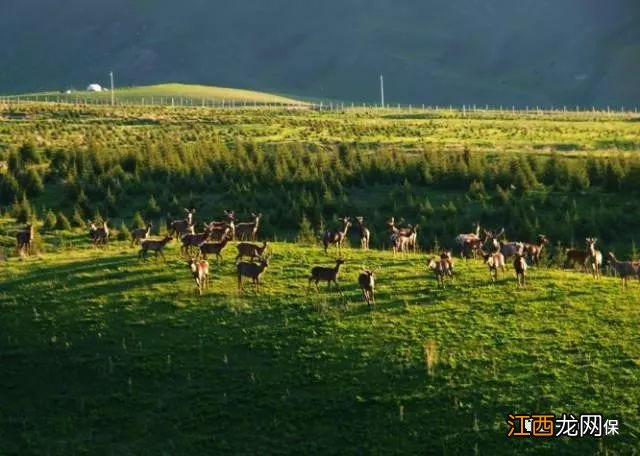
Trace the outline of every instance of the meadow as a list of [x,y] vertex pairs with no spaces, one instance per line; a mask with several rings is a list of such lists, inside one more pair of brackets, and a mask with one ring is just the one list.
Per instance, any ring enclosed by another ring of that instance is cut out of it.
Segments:
[[[583,236],[598,236],[601,248],[636,260],[640,125],[634,113],[399,110],[312,111],[273,108],[229,109],[19,103],[0,106],[0,362],[0,454],[304,453],[551,454],[635,454],[640,437],[639,402],[640,347],[636,333],[640,317],[640,284],[635,279],[624,292],[617,277],[600,277],[562,269],[564,247],[584,244]],[[154,220],[153,236],[164,233],[167,219],[181,215],[184,207],[195,207],[197,224],[221,217],[222,208],[265,213],[259,237],[271,241],[272,256],[260,293],[238,291],[233,267],[234,245],[227,246],[221,266],[213,260],[210,287],[201,298],[174,241],[166,252],[168,261],[139,261],[125,235],[145,220]],[[541,231],[553,239],[541,268],[530,268],[528,287],[517,289],[512,268],[492,285],[487,267],[477,260],[456,260],[454,280],[439,289],[425,259],[477,221],[490,228],[505,226],[508,237],[530,241]],[[619,437],[532,439],[506,438],[508,413],[598,413],[621,421]],[[332,265],[337,253],[323,254],[316,237],[340,215],[364,215],[373,232],[373,250],[345,249],[340,292],[308,289],[307,278],[312,265]],[[420,252],[396,259],[388,248],[386,220],[393,215],[419,225]],[[12,254],[16,231],[31,219],[38,225],[34,256],[22,259]],[[107,249],[90,247],[85,222],[107,217],[114,229]],[[356,280],[362,267],[376,269],[376,310],[363,304]]]

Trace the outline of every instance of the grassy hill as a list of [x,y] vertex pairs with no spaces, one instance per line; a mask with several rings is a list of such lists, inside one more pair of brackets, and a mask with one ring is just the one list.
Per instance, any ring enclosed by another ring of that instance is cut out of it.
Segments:
[[[172,97],[177,105],[182,99],[196,104],[203,101],[220,103],[225,102],[266,104],[270,103],[291,104],[305,104],[302,101],[273,94],[248,90],[189,84],[167,83],[147,86],[116,88],[116,100],[121,101],[132,101],[139,102],[143,100],[150,105],[154,99],[156,104],[171,104]],[[57,100],[72,101],[78,98],[85,100],[110,100],[111,95],[110,91],[96,92],[90,92],[82,90],[70,93],[44,92],[13,96],[8,98],[36,98],[42,100],[47,97]]]
[[[168,262],[139,262],[129,243],[112,243],[105,251],[88,248],[84,233],[62,232],[43,236],[48,249],[42,257],[0,263],[0,358],[4,369],[0,381],[0,451],[7,453],[252,453],[324,453],[559,454],[632,454],[640,437],[639,402],[640,349],[637,343],[640,301],[637,282],[623,293],[616,278],[593,279],[585,274],[543,268],[531,270],[527,289],[517,289],[511,270],[491,285],[487,268],[478,261],[456,262],[456,278],[442,290],[425,268],[425,253],[395,260],[389,251],[346,249],[340,292],[308,289],[306,277],[312,265],[333,263],[334,251],[326,257],[319,247],[273,242],[271,260],[261,293],[237,291],[233,264],[234,246],[227,247],[222,265],[213,265],[209,291],[198,298],[186,265],[173,244],[167,251]],[[600,439],[507,439],[507,413],[600,413],[621,420],[620,436]],[[355,279],[362,265],[375,268],[378,280],[377,309],[371,312],[361,300]],[[0,229],[8,236],[16,227],[3,219]]]

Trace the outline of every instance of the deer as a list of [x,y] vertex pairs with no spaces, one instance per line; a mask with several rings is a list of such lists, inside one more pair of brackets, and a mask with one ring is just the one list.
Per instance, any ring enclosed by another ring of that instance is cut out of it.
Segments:
[[238,252],[235,260],[236,262],[246,256],[253,260],[255,258],[262,258],[268,246],[268,242],[265,240],[261,246],[255,244],[247,243],[240,243],[236,245]]
[[94,246],[100,245],[104,246],[107,244],[110,232],[108,225],[108,220],[104,220],[101,227],[96,227],[94,231],[95,224],[92,223],[91,226],[92,231],[90,231],[93,238],[93,242]]
[[548,238],[544,235],[540,234],[537,237],[536,243],[525,244],[525,251],[528,256],[530,261],[537,266],[538,266],[541,258],[543,249],[549,242]]
[[608,252],[607,257],[607,261],[611,264],[613,268],[621,278],[621,285],[623,290],[627,286],[627,282],[629,277],[637,277],[640,282],[640,264],[629,261],[619,261],[612,252]]
[[172,236],[167,234],[162,240],[145,239],[140,242],[141,249],[138,255],[138,259],[143,258],[146,260],[148,251],[153,251],[157,260],[159,254],[166,263],[166,259],[164,256],[163,251],[167,244],[169,242],[173,239]]
[[144,228],[138,228],[131,231],[131,235],[132,239],[131,245],[132,247],[137,244],[139,244],[141,240],[148,239],[151,233],[152,226],[154,225],[149,221]]
[[205,223],[204,230],[202,233],[193,234],[189,233],[185,234],[181,237],[181,254],[187,255],[192,248],[197,247],[208,240],[211,234],[211,227]]
[[411,240],[410,236],[398,233],[391,236],[392,246],[394,257],[396,257],[397,253],[400,253],[402,257],[406,257],[409,247]]
[[263,213],[254,214],[256,213],[250,213],[253,220],[252,222],[245,222],[236,224],[235,228],[235,232],[238,239],[246,241],[247,240],[255,241],[257,238],[257,232],[259,227],[259,223]]
[[208,255],[212,254],[216,255],[217,262],[220,263],[222,262],[222,258],[221,253],[231,238],[225,235],[220,242],[204,242],[199,245],[200,253],[203,259],[208,260]]
[[354,218],[357,222],[356,227],[358,230],[360,237],[360,245],[362,250],[368,250],[369,248],[370,238],[371,234],[369,229],[365,225],[363,216],[358,216]]
[[269,258],[266,258],[259,258],[258,263],[248,262],[242,262],[238,263],[237,268],[237,274],[238,286],[239,290],[244,290],[242,283],[242,276],[251,278],[252,282],[254,283],[256,292],[259,292],[260,278],[268,266]]
[[198,259],[191,258],[187,263],[193,276],[196,285],[196,289],[200,296],[202,295],[204,289],[208,288],[209,266],[208,261],[202,259],[198,260]]
[[329,290],[330,290],[332,281],[335,285],[335,287],[339,289],[337,278],[339,271],[341,265],[346,262],[342,259],[337,259],[336,262],[335,267],[328,267],[316,266],[312,268],[311,273],[308,279],[308,283],[310,287],[313,281],[315,281],[316,287],[319,292],[319,285],[318,285],[320,281],[326,281]]
[[465,258],[469,257],[469,253],[474,259],[476,257],[478,252],[482,245],[483,241],[480,236],[480,230],[481,228],[479,222],[475,222],[475,232],[471,233],[458,234],[455,239],[455,243],[459,246],[460,250],[460,254],[461,258]]
[[587,251],[588,255],[586,260],[585,265],[589,265],[594,278],[597,278],[601,276],[601,268],[603,260],[602,254],[599,250],[595,249],[595,245],[597,241],[597,238],[586,238]]
[[364,269],[360,274],[358,278],[358,283],[361,290],[363,294],[363,298],[366,303],[371,309],[375,308],[375,283],[374,272],[368,269]]
[[195,214],[196,210],[192,208],[191,210],[184,208],[185,213],[187,214],[185,219],[175,220],[169,223],[168,227],[168,231],[170,235],[175,236],[179,239],[186,234],[195,234],[193,219],[193,215]]
[[351,224],[350,218],[346,216],[340,219],[341,227],[333,230],[327,230],[323,235],[323,239],[324,253],[327,254],[328,245],[335,244],[339,253],[341,252],[342,246],[347,234],[347,232]]
[[428,269],[431,269],[434,273],[439,286],[445,288],[445,278],[452,277],[452,265],[451,258],[449,252],[443,252],[438,260],[434,258],[429,258],[427,265]]
[[401,236],[409,237],[407,244],[407,250],[411,247],[414,253],[417,249],[417,232],[418,224],[414,227],[410,225],[405,228],[399,228],[395,223],[395,218],[391,217],[387,224],[389,228],[391,235],[391,240],[393,245],[395,239]]
[[31,244],[34,238],[35,234],[35,229],[33,224],[28,224],[24,229],[20,230],[16,233],[16,250],[18,254],[23,253],[28,256],[32,255],[31,254]]
[[220,236],[219,239],[222,240],[222,235],[218,235],[218,233],[225,233],[225,228],[229,228],[228,236],[230,236],[230,240],[234,240],[235,236],[235,224],[236,218],[234,210],[224,210],[226,220],[220,221],[213,221],[209,224],[212,229],[212,237],[216,239]]
[[209,228],[210,234],[209,239],[213,241],[221,242],[225,238],[232,239],[235,235],[233,230],[231,226],[227,225],[223,225],[218,227],[212,227],[209,224]]
[[499,251],[491,253],[487,253],[482,250],[479,252],[483,255],[484,263],[488,266],[492,282],[496,282],[498,278],[498,267],[505,273],[505,262],[504,255]]
[[581,271],[586,271],[586,261],[589,256],[589,252],[575,249],[568,249],[565,251],[566,259],[564,267],[567,268],[569,267],[574,268],[576,263],[581,265]]
[[526,272],[528,266],[523,253],[516,253],[515,258],[513,264],[516,275],[517,285],[519,287],[526,287]]

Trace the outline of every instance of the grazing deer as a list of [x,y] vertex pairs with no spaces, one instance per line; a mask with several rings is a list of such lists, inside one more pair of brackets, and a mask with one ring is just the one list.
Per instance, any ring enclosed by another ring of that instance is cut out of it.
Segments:
[[107,244],[110,232],[108,225],[108,220],[104,220],[101,227],[96,227],[95,224],[91,223],[91,229],[90,234],[91,232],[92,239],[94,246],[100,245],[104,246]]
[[147,257],[148,251],[153,251],[157,260],[159,254],[166,263],[166,259],[164,256],[163,251],[168,242],[172,240],[172,235],[167,235],[161,240],[157,240],[147,239],[140,241],[141,249],[138,255],[138,258],[144,258],[146,261]]
[[229,241],[231,239],[225,235],[220,242],[204,242],[199,245],[200,252],[204,260],[208,259],[208,255],[212,254],[216,255],[217,262],[221,264],[222,258],[221,253]]
[[603,260],[602,253],[594,248],[598,238],[586,238],[587,251],[588,255],[585,264],[588,265],[592,272],[594,278],[597,278],[601,276],[601,268]]
[[498,268],[500,268],[504,274],[505,270],[505,262],[504,255],[500,252],[487,253],[482,250],[481,251],[485,264],[489,267],[490,276],[493,282],[497,281],[498,277]]
[[240,290],[244,290],[242,283],[242,278],[243,276],[251,278],[253,283],[254,283],[256,292],[259,292],[260,278],[268,266],[268,258],[260,258],[258,263],[248,262],[242,262],[238,263],[237,268],[237,273],[238,287]]
[[480,236],[480,224],[476,221],[475,226],[476,229],[474,233],[470,233],[460,234],[456,236],[455,241],[456,245],[458,245],[460,249],[460,254],[462,258],[467,258],[470,256],[476,259],[478,251],[481,247],[483,242]]
[[589,252],[575,249],[568,249],[565,251],[566,259],[564,267],[569,269],[569,267],[574,268],[576,263],[581,265],[581,271],[586,271],[586,261],[589,256]]
[[[212,229],[212,238],[222,240],[223,235],[229,236],[229,240],[234,240],[235,236],[235,224],[236,218],[234,210],[224,210],[226,220],[222,221],[213,221],[209,224]],[[224,234],[226,232],[225,228],[229,228],[228,233]]]
[[131,245],[133,246],[140,243],[141,240],[148,239],[151,233],[152,226],[153,226],[151,222],[147,222],[146,227],[144,228],[138,228],[131,231],[131,235],[132,239]]
[[195,248],[199,248],[200,245],[208,240],[211,234],[211,227],[205,224],[204,229],[202,233],[193,234],[189,233],[182,236],[181,239],[182,246],[181,247],[181,254],[188,255],[190,251]]
[[253,218],[253,222],[245,222],[236,224],[235,229],[236,236],[240,240],[248,240],[255,241],[257,238],[257,232],[259,227],[259,223],[262,216],[261,212],[257,214],[251,212],[251,217]]
[[517,283],[518,287],[526,287],[526,279],[527,263],[523,254],[521,253],[516,253],[513,265],[516,275]]
[[433,271],[439,286],[444,287],[445,285],[445,278],[452,277],[452,265],[450,257],[447,252],[440,255],[442,256],[437,260],[434,258],[429,258],[428,261],[427,267]]
[[31,244],[34,238],[35,234],[35,229],[33,224],[28,224],[24,229],[20,230],[16,233],[16,252],[19,254],[31,255]]
[[268,246],[268,242],[264,241],[262,246],[254,244],[248,243],[240,243],[236,246],[238,251],[238,253],[235,260],[236,262],[241,259],[245,256],[250,257],[250,259],[259,258],[263,257],[264,253]]
[[209,266],[208,262],[203,259],[199,260],[192,258],[187,262],[191,271],[196,284],[196,288],[199,295],[202,295],[204,289],[208,288]]
[[343,217],[340,221],[342,226],[333,230],[326,230],[323,236],[323,241],[324,251],[326,255],[328,246],[332,244],[336,244],[338,252],[341,252],[342,246],[347,234],[348,229],[351,225],[350,217]]
[[374,275],[373,271],[366,269],[365,268],[358,278],[358,284],[362,291],[364,300],[371,309],[375,308],[375,282]]
[[196,210],[192,208],[191,210],[184,208],[185,213],[187,214],[185,219],[175,220],[169,223],[168,230],[168,234],[175,237],[179,239],[186,234],[194,234],[194,228],[193,215],[195,214]]
[[629,261],[619,261],[612,252],[608,252],[607,257],[608,257],[608,261],[613,267],[613,268],[621,278],[622,289],[626,288],[628,277],[637,277],[640,282],[640,264]]
[[537,266],[538,266],[541,258],[543,249],[549,242],[548,238],[545,235],[539,234],[535,243],[525,245],[525,250],[531,262]]
[[360,237],[360,244],[362,250],[369,250],[370,236],[371,234],[369,229],[365,225],[363,216],[359,216],[355,218],[357,223],[356,227],[358,230]]
[[308,279],[308,283],[310,287],[313,281],[315,281],[316,287],[319,292],[319,281],[326,281],[329,289],[332,282],[335,284],[336,288],[340,289],[339,288],[337,278],[339,271],[341,265],[346,262],[342,259],[337,259],[335,267],[331,268],[327,267],[316,266],[311,269],[311,274]]

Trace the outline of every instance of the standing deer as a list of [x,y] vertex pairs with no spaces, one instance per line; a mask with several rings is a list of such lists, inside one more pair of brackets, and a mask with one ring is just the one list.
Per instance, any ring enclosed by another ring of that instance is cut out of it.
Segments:
[[24,254],[30,257],[31,253],[31,244],[34,238],[35,234],[34,224],[28,224],[24,229],[20,230],[16,234],[16,250],[18,254]]
[[199,260],[192,258],[187,262],[191,271],[196,284],[196,288],[199,295],[202,295],[204,289],[208,288],[209,266],[208,262],[203,259]]
[[358,278],[358,284],[362,291],[364,300],[371,309],[375,308],[375,282],[374,275],[373,271],[366,269],[365,268]]
[[498,267],[505,273],[505,262],[504,255],[500,252],[487,253],[482,250],[481,251],[484,261],[484,263],[488,266],[492,282],[496,282],[498,278]]
[[398,233],[391,236],[392,248],[394,255],[394,259],[399,252],[402,257],[406,257],[409,247],[411,240],[410,235],[406,235]]
[[444,287],[445,285],[445,278],[452,277],[452,265],[448,252],[442,254],[439,260],[434,259],[429,257],[427,267],[433,271],[439,286]]
[[406,245],[407,249],[411,248],[415,254],[417,248],[417,232],[418,224],[414,227],[409,224],[407,228],[402,228],[398,227],[395,223],[395,218],[391,217],[387,223],[391,236],[391,241],[393,246],[395,239],[401,236],[404,236],[409,238]]
[[229,240],[234,240],[235,236],[235,224],[236,218],[234,210],[224,210],[226,220],[220,221],[213,221],[209,224],[212,228],[212,238],[217,239],[222,239],[222,236],[218,237],[218,232],[223,233],[226,231],[225,228],[229,228],[228,237],[229,235]]
[[363,216],[359,216],[354,218],[357,222],[356,227],[358,230],[360,237],[360,244],[362,250],[369,250],[370,236],[371,234],[369,229],[365,225]]
[[195,214],[196,210],[192,208],[191,210],[184,208],[185,213],[187,214],[185,219],[175,220],[169,223],[168,229],[168,233],[173,236],[179,239],[186,234],[193,234],[194,230],[193,215]]
[[144,228],[138,228],[131,231],[132,240],[131,245],[132,247],[137,244],[139,244],[141,240],[148,239],[151,233],[152,226],[153,226],[151,222],[147,222],[146,227]]
[[601,268],[603,260],[602,254],[599,250],[595,249],[595,245],[597,241],[597,238],[586,238],[586,241],[588,256],[585,263],[590,268],[594,278],[599,278],[601,275]]
[[539,234],[535,243],[525,245],[525,250],[531,262],[537,266],[538,266],[541,258],[543,249],[545,245],[546,245],[550,242],[545,235]]
[[640,282],[640,264],[635,263],[630,261],[619,261],[612,252],[608,252],[608,261],[612,266],[613,268],[621,278],[622,289],[626,288],[627,282],[629,277],[637,277]]
[[574,268],[576,263],[581,266],[581,271],[586,271],[586,263],[589,256],[589,252],[575,249],[568,249],[565,251],[566,259],[564,266],[566,268]]
[[332,244],[336,244],[338,252],[341,252],[342,246],[347,234],[348,229],[351,225],[350,217],[343,217],[340,221],[342,226],[333,230],[326,230],[323,236],[323,241],[324,251],[326,255],[328,246]]
[[262,258],[268,246],[268,242],[264,241],[262,246],[254,244],[248,243],[240,243],[236,245],[238,252],[235,260],[236,262],[241,259],[245,256],[250,257],[251,261],[255,258]]
[[526,279],[527,263],[523,254],[521,253],[516,253],[513,265],[514,265],[514,269],[516,274],[517,283],[518,287],[526,287]]
[[220,263],[222,262],[222,258],[221,253],[229,241],[231,239],[227,236],[223,236],[222,241],[216,242],[204,242],[199,245],[200,252],[204,260],[208,259],[208,255],[212,254],[216,255],[217,262]]
[[235,232],[239,240],[250,240],[255,241],[257,238],[257,234],[260,220],[262,216],[261,212],[257,214],[251,212],[251,216],[253,220],[252,222],[237,223],[235,227]]
[[181,239],[182,244],[181,249],[181,254],[188,255],[192,249],[200,246],[200,245],[208,240],[211,234],[211,227],[205,224],[203,233],[191,234],[189,233],[182,236]]
[[95,246],[100,245],[104,246],[108,243],[108,239],[110,234],[110,231],[108,225],[108,220],[104,220],[101,227],[94,228],[95,224],[91,224],[92,229],[93,243]]
[[327,283],[328,289],[330,289],[332,281],[335,285],[335,287],[339,289],[337,278],[339,271],[341,265],[346,262],[342,259],[337,259],[335,267],[326,267],[316,266],[312,268],[311,273],[308,279],[308,283],[310,287],[313,281],[315,281],[316,287],[319,292],[319,281],[326,281]]
[[481,247],[483,242],[480,236],[480,224],[476,221],[475,226],[476,229],[474,233],[470,233],[460,234],[456,236],[455,241],[456,245],[458,245],[460,249],[460,256],[463,258],[467,258],[470,256],[476,258],[478,252]]
[[161,240],[157,240],[147,239],[140,241],[141,249],[138,255],[138,259],[142,258],[146,260],[147,258],[148,251],[154,251],[156,260],[159,254],[166,263],[166,259],[164,256],[163,251],[166,246],[172,239],[172,235],[167,235]]
[[244,290],[242,283],[242,276],[251,278],[252,282],[254,283],[256,292],[259,292],[260,278],[268,266],[268,258],[260,258],[257,264],[252,262],[242,262],[238,263],[237,268],[237,274],[238,286],[239,290]]

